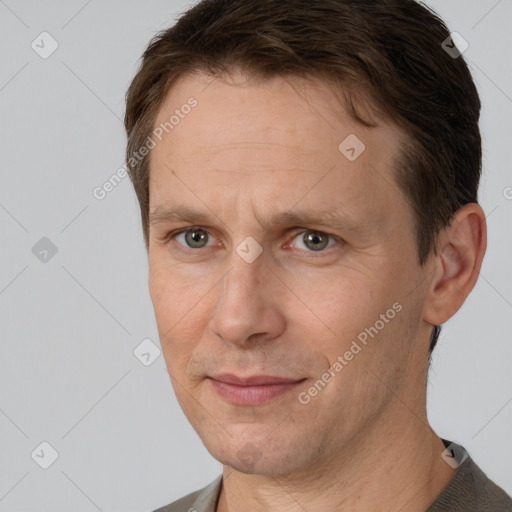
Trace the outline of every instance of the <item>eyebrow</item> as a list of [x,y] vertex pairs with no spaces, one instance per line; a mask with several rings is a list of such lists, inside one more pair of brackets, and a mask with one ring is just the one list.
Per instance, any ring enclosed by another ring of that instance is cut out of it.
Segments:
[[[362,227],[361,222],[357,220],[352,216],[328,210],[313,211],[309,210],[298,210],[296,209],[292,211],[280,212],[264,220],[261,224],[268,227],[287,227],[307,225],[316,225],[341,231],[353,231]],[[169,223],[177,221],[188,222],[192,224],[207,224],[211,222],[213,216],[193,209],[185,205],[177,205],[172,207],[157,207],[149,214],[149,220],[152,225],[163,223]]]

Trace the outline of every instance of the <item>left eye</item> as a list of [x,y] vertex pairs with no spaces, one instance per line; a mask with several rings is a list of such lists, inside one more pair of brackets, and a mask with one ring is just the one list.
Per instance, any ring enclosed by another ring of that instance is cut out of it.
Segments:
[[305,246],[305,250],[316,252],[325,250],[326,248],[330,248],[333,244],[329,245],[329,239],[334,240],[334,238],[330,235],[322,232],[314,231],[304,231],[295,236],[295,240],[296,239]]

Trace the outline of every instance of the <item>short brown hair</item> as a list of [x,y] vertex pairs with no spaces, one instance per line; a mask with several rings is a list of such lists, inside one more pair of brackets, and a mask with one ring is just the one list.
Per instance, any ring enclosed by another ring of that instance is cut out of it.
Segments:
[[[149,154],[136,161],[133,157],[152,134],[156,117],[168,90],[180,78],[200,71],[217,78],[238,69],[255,78],[285,77],[320,78],[342,92],[353,116],[367,126],[372,124],[359,115],[351,93],[362,91],[375,107],[407,133],[408,141],[401,149],[394,171],[395,180],[411,208],[415,231],[419,264],[423,265],[432,251],[436,251],[437,233],[451,222],[454,213],[466,203],[476,203],[481,170],[481,141],[479,128],[480,100],[469,70],[462,56],[455,57],[441,46],[447,40],[452,46],[450,33],[443,21],[430,9],[412,0],[202,0],[180,16],[175,25],[159,33],[152,39],[143,55],[140,67],[127,92],[125,122],[128,139],[126,154],[128,171],[140,204],[145,245],[149,248]],[[430,353],[436,344],[441,327],[434,325],[430,345]]]

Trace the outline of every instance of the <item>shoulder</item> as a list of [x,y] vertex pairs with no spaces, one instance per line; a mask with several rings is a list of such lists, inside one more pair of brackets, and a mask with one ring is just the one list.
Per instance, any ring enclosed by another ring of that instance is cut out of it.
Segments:
[[222,484],[222,475],[221,475],[208,485],[181,498],[168,505],[157,509],[153,512],[215,512],[216,505]]
[[505,491],[486,476],[486,475],[472,459],[468,459],[467,473],[471,477],[467,480],[473,483],[479,505],[489,511],[496,512],[512,512],[512,499]]
[[[454,476],[447,486],[428,510],[427,512],[479,512],[483,511],[488,512],[512,512],[512,498],[500,487],[491,480],[485,474],[468,454],[465,459],[459,466]],[[465,450],[461,446],[457,445],[458,448]]]
[[193,508],[192,505],[202,490],[198,490],[185,496],[170,504],[160,508],[159,508],[153,512],[193,512]]

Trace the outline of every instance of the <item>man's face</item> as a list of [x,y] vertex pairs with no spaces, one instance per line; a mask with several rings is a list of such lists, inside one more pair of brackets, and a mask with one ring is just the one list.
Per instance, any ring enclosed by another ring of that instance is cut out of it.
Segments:
[[[149,284],[164,356],[180,405],[212,456],[239,471],[278,475],[300,470],[348,452],[353,437],[378,432],[388,417],[400,422],[400,416],[412,414],[406,405],[424,394],[428,327],[422,319],[427,269],[418,266],[411,213],[391,174],[402,132],[381,119],[377,128],[366,128],[351,118],[327,86],[302,80],[275,78],[263,84],[248,82],[234,86],[199,75],[185,78],[173,86],[160,111],[155,127],[175,116],[172,128],[151,151],[150,202]],[[243,378],[263,375],[292,379],[294,384],[242,388],[212,379],[226,373]],[[180,220],[164,213],[179,207],[203,215],[201,219]],[[183,107],[192,96],[198,103],[192,108]],[[298,219],[281,216],[296,213]]]

